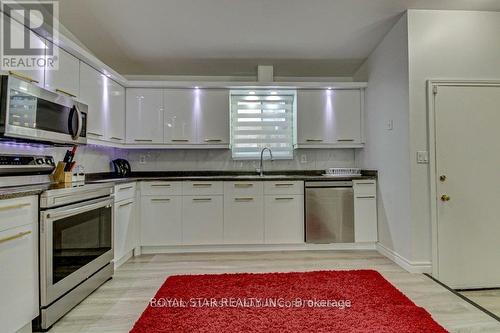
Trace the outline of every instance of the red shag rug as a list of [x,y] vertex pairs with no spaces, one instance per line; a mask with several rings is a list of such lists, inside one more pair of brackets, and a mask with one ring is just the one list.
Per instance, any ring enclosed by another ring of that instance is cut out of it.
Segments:
[[413,333],[418,332],[435,333],[447,331],[433,320],[427,311],[417,306],[374,270],[355,270],[353,271],[330,271],[252,274],[190,275],[169,277],[159,290],[133,328],[131,333],[188,332],[379,332]]

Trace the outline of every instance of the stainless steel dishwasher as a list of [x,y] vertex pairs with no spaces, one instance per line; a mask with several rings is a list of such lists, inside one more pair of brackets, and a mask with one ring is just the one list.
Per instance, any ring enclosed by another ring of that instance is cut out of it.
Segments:
[[305,217],[306,243],[315,243],[319,244],[332,243],[347,243],[354,242],[354,203],[352,181],[311,181],[305,183]]

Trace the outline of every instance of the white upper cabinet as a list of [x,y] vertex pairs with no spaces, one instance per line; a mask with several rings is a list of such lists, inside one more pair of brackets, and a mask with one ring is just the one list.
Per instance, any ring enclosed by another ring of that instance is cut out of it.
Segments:
[[[52,91],[69,95],[78,98],[79,90],[80,61],[75,57],[60,48],[59,53],[58,70],[45,70],[45,88]],[[55,48],[58,46],[54,45],[52,46]]]
[[132,144],[140,144],[144,145],[156,143],[163,143],[164,139],[164,119],[163,96],[163,89],[131,88],[126,90],[126,142]]
[[195,144],[197,140],[196,131],[196,117],[200,114],[202,107],[199,96],[196,95],[201,91],[197,89],[165,89],[164,92],[165,123],[164,132],[164,142],[167,144],[173,144],[177,145],[184,144]]
[[340,90],[297,90],[297,118],[296,122],[297,130],[297,146],[304,147],[361,147],[363,142],[362,129],[362,102],[363,94],[360,89]]
[[225,89],[195,89],[194,94],[195,107],[198,103],[200,107],[200,112],[196,113],[197,143],[211,145],[223,144],[228,145],[229,143],[229,90]]
[[[32,70],[12,70],[11,73],[40,87],[44,87],[44,76],[45,68],[39,68]],[[1,13],[3,15],[3,19],[11,23],[11,36],[15,36],[14,37],[13,41],[17,42],[24,36],[25,32],[25,28],[22,24],[17,21],[13,19],[8,18],[5,14]],[[46,40],[33,33],[30,33],[30,47],[36,47],[34,48],[44,49],[45,47]]]
[[107,139],[112,142],[124,143],[125,139],[125,88],[109,78],[108,82],[108,90],[107,88],[109,104],[110,120],[108,122],[107,135]]
[[80,89],[79,100],[88,105],[87,126],[87,134],[88,138],[101,140],[105,139],[105,135],[106,123],[109,117],[109,111],[108,100],[104,96],[107,85],[108,78],[100,73],[96,70],[83,62],[80,62]]

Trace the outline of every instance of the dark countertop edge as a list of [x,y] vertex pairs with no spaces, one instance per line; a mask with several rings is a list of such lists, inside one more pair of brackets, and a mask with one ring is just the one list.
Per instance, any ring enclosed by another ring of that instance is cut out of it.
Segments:
[[[119,179],[112,173],[94,173],[86,175],[86,183],[102,182],[107,179],[114,184],[118,184],[139,181],[171,180],[172,181],[208,180],[223,181],[276,181],[280,180],[299,181],[315,181],[332,180],[337,181],[363,179],[377,179],[377,171],[373,170],[362,170],[362,176],[346,177],[332,177],[322,176],[324,170],[308,170],[306,171],[277,171],[267,172],[265,178],[261,178],[260,176],[254,173],[234,171],[171,171],[163,172],[159,171],[149,172],[133,172],[130,177]],[[51,187],[50,183],[39,184],[19,186],[13,186],[0,188],[0,200],[3,200],[40,194]],[[199,179],[204,176],[208,179]],[[281,177],[284,175],[288,177]]]

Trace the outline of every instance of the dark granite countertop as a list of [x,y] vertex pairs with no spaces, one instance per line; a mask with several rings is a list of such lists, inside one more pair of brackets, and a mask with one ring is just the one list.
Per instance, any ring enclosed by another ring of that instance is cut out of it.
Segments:
[[[347,177],[334,177],[321,175],[325,172],[321,170],[312,170],[308,171],[272,171],[266,172],[264,178],[255,173],[234,171],[177,171],[133,172],[129,178],[118,178],[112,173],[101,173],[87,174],[85,184],[109,182],[116,184],[138,181],[168,180],[173,181],[205,180],[212,181],[235,181],[298,180],[311,181],[334,180],[377,179],[377,172],[372,170],[363,170],[361,176]],[[58,189],[72,187],[72,184],[55,184],[46,183],[18,186],[0,187],[0,200],[41,194],[44,191],[51,189]]]
[[124,178],[118,178],[112,173],[93,174],[87,175],[87,182],[105,182],[124,183],[134,181],[152,181],[159,180],[182,181],[187,181],[191,180],[198,181],[202,180],[215,181],[251,181],[282,180],[298,180],[311,181],[334,180],[374,179],[377,177],[377,172],[370,170],[364,170],[361,176],[332,177],[323,175],[324,171],[320,170],[312,170],[308,171],[274,171],[266,172],[263,177],[255,173],[234,171],[181,171],[151,172],[133,172],[130,177]]

